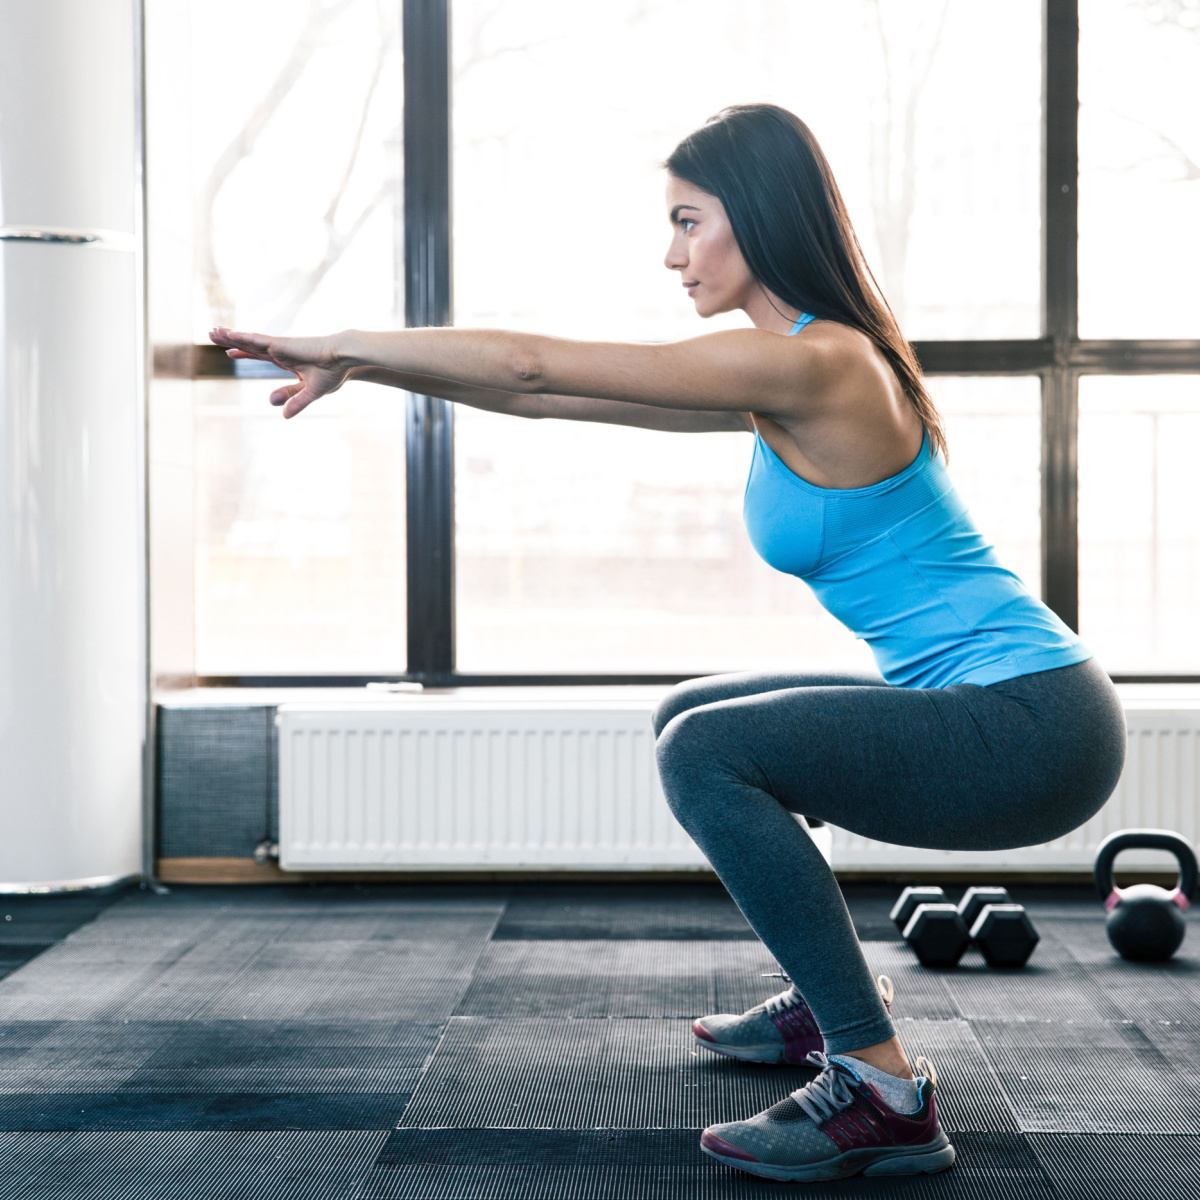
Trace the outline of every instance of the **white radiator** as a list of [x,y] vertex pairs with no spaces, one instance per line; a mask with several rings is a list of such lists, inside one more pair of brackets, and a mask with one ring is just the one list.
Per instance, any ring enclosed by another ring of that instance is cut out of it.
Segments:
[[[279,707],[280,865],[290,870],[454,869],[702,870],[705,861],[672,816],[661,794],[653,757],[652,697],[612,700],[521,699],[515,691],[510,698],[465,699],[460,695],[403,697],[359,704],[286,704]],[[1156,825],[1177,830],[1195,844],[1200,833],[1200,691],[1123,687],[1130,739],[1126,770],[1113,797],[1095,819],[1066,837],[1042,846],[999,852],[944,852],[892,846],[833,829],[832,856],[839,870],[1087,870],[1100,841],[1115,828]],[[1163,855],[1123,854],[1120,866],[1164,866]]]

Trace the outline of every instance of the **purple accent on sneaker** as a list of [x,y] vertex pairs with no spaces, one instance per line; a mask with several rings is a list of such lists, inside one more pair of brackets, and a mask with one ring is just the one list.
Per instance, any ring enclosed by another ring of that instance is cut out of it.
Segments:
[[820,1129],[844,1152],[853,1149],[896,1145],[901,1146],[926,1144],[937,1138],[939,1131],[935,1100],[931,1089],[925,1087],[926,1099],[919,1110],[912,1114],[897,1114],[868,1083],[857,1082],[852,1085],[855,1095],[854,1103],[820,1125]]
[[706,1129],[701,1135],[701,1145],[710,1151],[724,1157],[753,1162],[760,1161],[751,1154],[725,1141]]
[[717,1039],[700,1023],[702,1022],[698,1019],[693,1022],[692,1031],[694,1036],[705,1041],[716,1043]]
[[791,1064],[804,1065],[810,1051],[824,1051],[824,1041],[813,1015],[806,1003],[801,999],[795,1004],[783,1010],[770,1013],[770,1019],[783,1036],[785,1046],[784,1061]]

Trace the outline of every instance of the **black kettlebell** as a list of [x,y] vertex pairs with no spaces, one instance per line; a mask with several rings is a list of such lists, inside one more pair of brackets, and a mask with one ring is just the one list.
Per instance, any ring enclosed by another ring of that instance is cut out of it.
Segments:
[[[1133,829],[1116,832],[1105,839],[1098,849],[1094,873],[1096,887],[1108,913],[1106,932],[1114,948],[1127,960],[1156,961],[1170,958],[1183,942],[1187,930],[1184,916],[1197,884],[1198,869],[1196,853],[1188,841],[1171,830]],[[1138,884],[1123,889],[1115,886],[1113,872],[1115,859],[1120,852],[1132,848],[1161,849],[1174,853],[1179,865],[1179,878],[1176,886],[1172,891],[1150,884]]]

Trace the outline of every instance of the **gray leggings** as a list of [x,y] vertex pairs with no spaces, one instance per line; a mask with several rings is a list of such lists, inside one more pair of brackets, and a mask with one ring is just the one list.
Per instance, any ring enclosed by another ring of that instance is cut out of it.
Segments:
[[738,674],[692,680],[671,691],[654,714],[658,764],[667,800],[758,934],[807,1000],[831,1053],[847,1052],[888,1040],[895,1031],[875,987],[834,875],[793,813],[814,817],[862,836],[900,845],[951,850],[998,850],[1044,843],[1076,829],[1101,808],[1116,785],[1125,758],[1125,719],[1113,685],[1094,660],[984,686],[963,683],[935,690],[886,686],[878,677],[843,675]]

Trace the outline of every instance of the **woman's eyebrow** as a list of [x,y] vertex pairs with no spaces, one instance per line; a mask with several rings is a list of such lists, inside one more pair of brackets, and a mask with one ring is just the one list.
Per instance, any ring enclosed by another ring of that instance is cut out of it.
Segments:
[[681,210],[686,209],[693,211],[701,211],[695,206],[681,204],[675,206],[671,211],[670,216],[670,220],[674,223],[678,221]]

